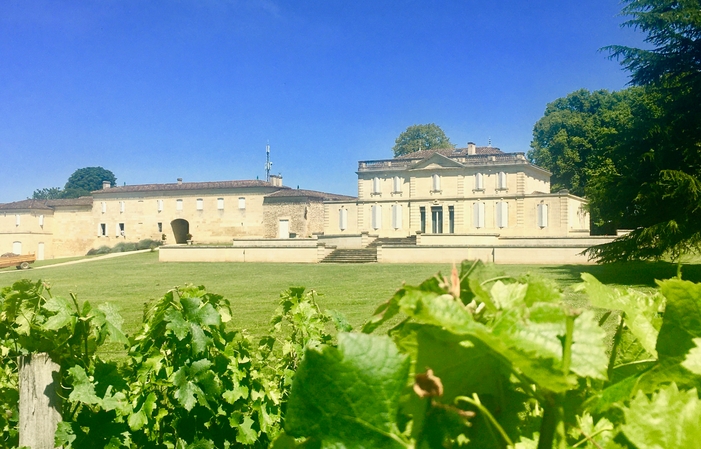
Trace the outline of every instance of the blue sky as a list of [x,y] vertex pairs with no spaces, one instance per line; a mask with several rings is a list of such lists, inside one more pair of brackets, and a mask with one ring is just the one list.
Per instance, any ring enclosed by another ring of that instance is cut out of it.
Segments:
[[282,173],[285,185],[355,195],[357,160],[390,158],[395,138],[411,124],[437,123],[454,143],[462,147],[469,141],[496,146],[507,152],[528,151],[535,122],[542,116],[547,103],[581,88],[617,90],[625,87],[629,75],[598,49],[608,44],[641,45],[643,35],[622,27],[618,0],[503,1],[493,0],[379,2],[375,1],[177,0],[107,0],[93,1],[3,0],[0,4],[0,203],[26,199],[37,188],[63,186],[74,169],[98,165],[115,172],[119,185],[184,181],[207,181],[264,178],[265,144],[270,142],[274,173]]

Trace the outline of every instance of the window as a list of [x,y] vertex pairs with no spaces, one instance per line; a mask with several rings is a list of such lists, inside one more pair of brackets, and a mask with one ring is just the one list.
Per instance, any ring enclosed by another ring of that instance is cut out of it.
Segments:
[[22,243],[19,241],[14,241],[12,247],[12,251],[14,254],[21,255],[22,253]]
[[218,210],[224,210],[224,198],[218,198],[217,201],[217,206]]
[[540,228],[544,228],[548,226],[548,204],[541,203],[537,205],[537,224]]
[[475,190],[484,190],[484,183],[483,174],[481,173],[476,173],[475,178]]
[[449,233],[454,235],[455,231],[455,211],[454,206],[450,206],[448,207],[449,213]]
[[432,233],[437,234],[443,234],[443,210],[442,206],[431,206],[432,224]]
[[15,217],[15,224],[16,226],[20,226],[20,214],[16,214]]
[[244,209],[246,208],[246,202],[244,197],[239,197],[238,200],[238,208],[243,210]]
[[106,228],[106,223],[100,223],[98,229],[98,236],[106,236],[107,234],[107,230],[106,232],[107,226]]
[[420,207],[420,229],[421,233],[425,233],[426,231],[426,208],[424,207]]
[[117,237],[121,236],[125,236],[125,224],[123,223],[118,223],[116,227],[116,235]]
[[485,224],[484,222],[485,212],[485,202],[478,202],[473,204],[473,223],[475,228],[484,228]]
[[104,202],[101,202],[101,211],[103,214],[106,213],[106,202],[102,201]]
[[39,215],[39,226],[42,227],[44,226],[44,215]]
[[183,200],[181,199],[177,199],[176,202],[176,210],[178,211],[182,211],[183,209]]
[[163,201],[164,200],[161,199],[157,200],[157,210],[158,212],[162,212],[163,210]]
[[125,211],[125,203],[124,201],[120,201],[120,213],[124,213]]
[[497,189],[507,189],[507,180],[506,173],[504,172],[499,172],[497,178]]
[[496,219],[497,227],[504,228],[508,226],[508,202],[501,201],[496,203]]
[[392,227],[395,229],[401,229],[402,227],[402,206],[399,204],[394,204],[396,205],[392,205]]
[[163,232],[163,229],[162,222],[158,222],[157,225],[158,232],[161,233]]
[[375,177],[374,179],[373,177],[372,192],[374,194],[380,194],[381,192],[380,178],[379,177]]
[[396,193],[401,193],[402,191],[402,181],[400,177],[399,176],[395,176],[393,179],[393,192]]
[[339,209],[339,229],[343,231],[343,230],[347,229],[347,209],[343,208]]
[[440,192],[441,190],[440,176],[436,174],[435,173],[432,177],[432,191],[436,192]]
[[203,200],[202,198],[198,198],[196,201],[196,208],[198,211],[202,211],[203,209]]
[[379,205],[373,205],[372,208],[372,227],[373,229],[377,229],[381,228],[381,218],[382,220],[381,211],[381,206]]

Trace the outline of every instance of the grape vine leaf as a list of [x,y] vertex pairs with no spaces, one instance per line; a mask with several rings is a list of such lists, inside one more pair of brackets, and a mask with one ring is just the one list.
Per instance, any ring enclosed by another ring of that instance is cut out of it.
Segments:
[[77,365],[70,368],[68,372],[72,378],[73,388],[69,396],[69,401],[80,402],[87,404],[101,404],[101,400],[95,393],[95,387],[88,377],[83,367]]
[[692,449],[698,448],[701,440],[701,402],[698,398],[696,389],[684,391],[679,391],[676,384],[673,383],[653,395],[650,399],[640,390],[632,400],[629,406],[623,409],[626,423],[621,426],[622,433],[639,449],[657,449],[661,448]]
[[692,339],[701,337],[701,284],[675,279],[671,279],[659,283],[661,292],[667,300],[663,322],[659,335],[656,348],[661,359],[671,357],[684,357],[695,345]]
[[405,446],[397,428],[397,417],[400,396],[406,384],[409,368],[409,358],[400,353],[389,337],[360,334],[340,333],[338,337],[338,347],[324,346],[307,349],[294,379],[287,407],[285,430],[289,435],[299,437],[312,437],[320,441],[322,448],[359,448],[373,447],[400,448]]
[[576,286],[575,290],[584,290],[587,294],[592,305],[601,308],[622,311],[625,315],[625,320],[628,327],[644,349],[656,358],[657,354],[656,345],[660,326],[663,320],[657,315],[664,298],[658,293],[648,294],[630,289],[624,289],[606,286],[588,273],[582,273],[583,283]]
[[72,308],[71,304],[65,299],[60,297],[52,297],[47,300],[43,307],[47,310],[54,313],[43,325],[44,328],[48,330],[57,330],[65,326],[70,323],[74,323],[76,319],[75,312]]
[[687,354],[682,366],[693,373],[701,376],[701,338],[694,338],[693,341],[697,347],[692,348]]

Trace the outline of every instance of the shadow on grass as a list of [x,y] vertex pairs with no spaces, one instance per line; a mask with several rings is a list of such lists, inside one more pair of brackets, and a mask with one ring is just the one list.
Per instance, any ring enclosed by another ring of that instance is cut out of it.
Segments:
[[[591,274],[604,284],[628,285],[636,287],[656,287],[655,280],[662,280],[676,277],[678,265],[667,262],[628,262],[597,265],[563,265],[543,268],[543,271],[549,272],[560,278],[571,278],[573,282],[578,282],[581,278],[581,274],[586,272]],[[701,264],[688,264],[682,266],[682,279],[694,282],[701,282]]]

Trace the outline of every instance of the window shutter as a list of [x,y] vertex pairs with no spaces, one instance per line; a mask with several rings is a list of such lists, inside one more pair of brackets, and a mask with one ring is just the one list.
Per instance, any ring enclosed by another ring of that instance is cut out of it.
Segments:
[[342,231],[346,229],[347,229],[347,209],[343,208],[339,209],[339,227]]
[[496,212],[497,226],[500,228],[504,228],[508,226],[508,203],[503,201],[497,203]]
[[548,205],[543,203],[541,203],[537,205],[537,212],[538,226],[542,228],[547,227],[548,225]]
[[224,198],[218,198],[217,201],[217,206],[218,210],[223,210],[224,208]]
[[440,176],[436,174],[435,173],[432,177],[433,181],[433,191],[440,191],[441,189]]
[[401,193],[402,189],[402,185],[401,180],[399,176],[395,176],[394,179],[394,192],[397,193]]
[[380,178],[378,177],[374,177],[373,180],[373,193],[376,194],[377,194],[381,193],[380,184]]
[[196,206],[197,210],[202,211],[203,209],[203,200],[202,198],[198,198],[196,201]]
[[106,202],[102,201],[104,202],[101,202],[101,211],[102,213],[106,213]]
[[504,172],[499,172],[498,175],[498,189],[506,189],[507,187],[507,182],[506,173]]
[[245,197],[239,197],[238,202],[238,208],[240,209],[244,209],[246,208],[245,201]]
[[44,226],[44,215],[39,215],[39,226],[42,227]]
[[484,228],[484,202],[473,203],[473,209],[474,227],[479,228]]
[[398,204],[396,204],[392,206],[392,227],[395,229],[401,229],[402,227],[402,206]]
[[377,229],[381,228],[381,206],[379,205],[373,205],[372,208],[372,225],[373,229]]
[[124,201],[120,201],[120,213],[124,213],[125,211],[125,203]]
[[163,209],[163,201],[164,200],[161,199],[157,200],[157,208],[158,212],[161,212]]

